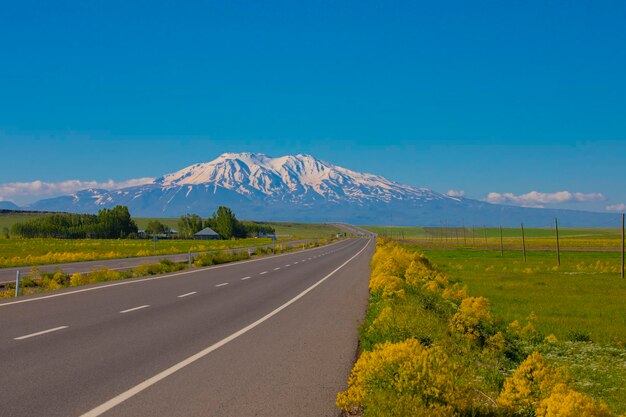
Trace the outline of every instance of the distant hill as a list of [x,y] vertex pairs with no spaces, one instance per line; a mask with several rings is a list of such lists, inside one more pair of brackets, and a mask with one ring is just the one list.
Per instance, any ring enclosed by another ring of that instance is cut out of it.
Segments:
[[12,202],[6,201],[0,201],[0,210],[18,210],[21,208]]
[[104,207],[112,207],[119,204],[128,206],[133,216],[148,217],[176,217],[186,213],[208,216],[220,205],[230,206],[240,218],[273,221],[346,222],[365,225],[383,224],[436,226],[487,225],[517,226],[521,223],[536,227],[549,226],[557,215],[562,226],[594,226],[609,227],[617,225],[617,216],[603,213],[568,210],[542,209],[490,204],[482,201],[448,196],[426,188],[418,188],[397,183],[377,175],[360,173],[319,160],[310,155],[292,155],[272,159],[264,154],[244,153],[226,153],[212,161],[193,165],[156,179],[151,183],[119,190],[87,189],[71,195],[42,200],[28,206],[32,210],[63,211],[93,213]]

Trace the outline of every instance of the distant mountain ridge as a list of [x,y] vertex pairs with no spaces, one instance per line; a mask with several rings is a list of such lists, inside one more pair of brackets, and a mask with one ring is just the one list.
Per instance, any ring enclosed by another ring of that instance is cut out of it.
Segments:
[[612,220],[609,214],[567,210],[535,209],[491,204],[476,200],[448,196],[426,188],[419,188],[400,184],[377,175],[360,173],[302,154],[274,158],[258,153],[224,153],[213,161],[195,164],[155,179],[152,183],[117,190],[87,189],[71,195],[41,200],[25,208],[34,210],[82,212],[92,213],[103,207],[112,207],[118,204],[127,205],[134,216],[153,217],[173,217],[188,213],[208,216],[220,205],[229,205],[242,219],[297,221],[342,221],[357,224],[382,224],[440,226],[446,224],[450,226],[466,224],[514,226],[522,222],[530,226],[548,226],[555,215],[564,226],[609,226]]

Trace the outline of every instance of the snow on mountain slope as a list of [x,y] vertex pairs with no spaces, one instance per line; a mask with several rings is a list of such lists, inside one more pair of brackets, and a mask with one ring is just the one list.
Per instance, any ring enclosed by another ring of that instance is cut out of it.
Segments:
[[395,183],[380,176],[355,172],[317,159],[309,155],[284,156],[277,158],[271,158],[263,154],[245,153],[226,153],[211,162],[196,164],[155,180],[155,184],[161,185],[165,188],[187,185],[207,185],[224,188],[247,196],[261,196],[272,199],[299,201],[323,199],[329,201],[359,203],[371,201],[411,200],[454,199],[424,188],[416,188]]
[[439,226],[444,223],[450,226],[467,224],[515,226],[521,223],[530,226],[548,226],[557,215],[562,226],[610,226],[613,220],[608,214],[560,210],[535,209],[491,204],[477,200],[450,197],[425,188],[418,188],[400,184],[377,175],[360,173],[319,160],[309,155],[293,155],[271,158],[263,154],[247,153],[225,153],[210,162],[196,164],[156,179],[151,183],[115,190],[91,189],[80,191],[71,195],[41,200],[24,208],[32,210],[95,213],[101,208],[127,205],[132,214],[139,217],[176,217],[186,213],[208,216],[221,205],[231,207],[240,218],[273,221],[294,221],[323,222],[340,221],[358,224],[382,224]]

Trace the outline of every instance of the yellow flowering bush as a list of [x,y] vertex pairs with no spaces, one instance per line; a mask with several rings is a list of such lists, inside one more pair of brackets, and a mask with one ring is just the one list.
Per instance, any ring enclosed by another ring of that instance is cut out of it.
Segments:
[[446,287],[442,292],[442,296],[446,299],[457,303],[461,303],[463,299],[467,298],[470,296],[468,291],[466,287],[462,286],[456,283],[451,286]]
[[613,415],[604,403],[597,404],[590,398],[570,388],[565,384],[556,384],[552,390],[551,395],[540,402],[536,410],[536,417],[611,417]]
[[450,324],[451,329],[466,335],[469,338],[475,340],[485,336],[483,333],[486,326],[491,325],[492,319],[490,309],[490,304],[487,298],[482,297],[468,297],[463,300],[457,313],[452,318]]
[[549,397],[554,387],[558,384],[562,384],[567,382],[567,378],[563,372],[548,365],[541,354],[534,352],[523,362],[519,366],[512,375],[505,380],[504,387],[497,400],[498,405],[510,410],[532,415],[541,400]]
[[489,352],[503,352],[506,347],[506,340],[502,332],[499,331],[494,335],[488,338],[485,343],[485,350]]
[[83,274],[79,273],[75,273],[71,275],[70,280],[70,286],[79,286],[88,284],[89,282]]
[[390,296],[397,295],[402,296],[404,292],[403,288],[404,284],[401,278],[393,275],[382,273],[380,273],[372,276],[370,280],[370,289],[374,292],[381,291],[383,296]]
[[536,339],[541,340],[541,335],[539,331],[535,328],[534,324],[537,320],[537,317],[532,311],[527,318],[527,322],[525,326],[522,326],[520,322],[516,320],[509,324],[508,330],[513,334],[523,339],[529,340]]
[[348,383],[348,389],[337,396],[337,406],[347,412],[356,412],[362,408],[367,415],[411,415],[448,416],[455,415],[455,408],[467,403],[468,394],[462,385],[458,383],[458,368],[452,363],[444,352],[437,347],[426,348],[415,340],[409,339],[399,343],[386,343],[376,346],[372,352],[363,352],[352,371]]

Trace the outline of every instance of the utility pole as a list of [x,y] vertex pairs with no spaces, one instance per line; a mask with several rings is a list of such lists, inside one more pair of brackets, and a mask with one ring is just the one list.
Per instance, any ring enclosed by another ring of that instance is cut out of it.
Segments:
[[561,262],[560,261],[560,249],[559,240],[558,221],[556,217],[555,218],[555,223],[556,239],[557,259],[557,266],[560,266]]
[[622,240],[621,244],[622,248],[621,259],[621,278],[624,278],[625,260],[625,215],[626,214],[622,213]]
[[500,224],[500,241],[501,257],[505,256],[504,255],[503,240],[503,236],[502,227]]
[[465,222],[463,222],[463,245],[466,246],[467,246],[467,237],[465,235]]
[[483,225],[484,238],[485,244],[485,248],[488,249],[487,234],[486,225]]
[[521,227],[522,238],[523,250],[523,254],[524,262],[528,261],[527,260],[526,251],[525,240],[524,227],[522,222]]
[[475,248],[476,243],[475,240],[475,227],[476,226],[472,225],[472,243]]
[[622,213],[622,278],[624,278],[624,213]]

